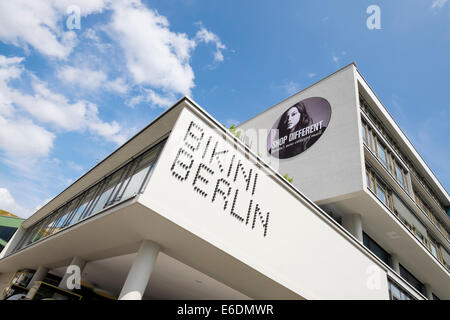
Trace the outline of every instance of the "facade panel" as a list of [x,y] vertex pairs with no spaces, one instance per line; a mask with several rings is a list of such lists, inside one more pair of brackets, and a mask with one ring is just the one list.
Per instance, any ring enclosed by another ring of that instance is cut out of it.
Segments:
[[[355,242],[336,230],[336,225],[287,186],[274,181],[274,172],[268,170],[252,155],[245,152],[221,131],[214,130],[210,125],[186,108],[181,115],[164,148],[151,180],[152,188],[147,189],[139,201],[158,213],[251,267],[287,287],[306,299],[388,299],[387,279],[385,271],[361,250]],[[177,194],[178,201],[166,202],[165,197]]]

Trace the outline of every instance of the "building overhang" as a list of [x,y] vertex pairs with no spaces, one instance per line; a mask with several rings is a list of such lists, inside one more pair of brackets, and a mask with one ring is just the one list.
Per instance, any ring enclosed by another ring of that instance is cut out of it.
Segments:
[[362,215],[363,229],[372,238],[377,239],[377,243],[388,252],[396,255],[401,263],[409,271],[413,274],[421,281],[430,285],[437,296],[446,297],[450,297],[450,274],[443,264],[439,262],[411,232],[402,223],[373,193],[367,190],[362,190],[351,198],[337,201],[338,202],[322,200],[321,205],[332,210],[354,214]]
[[[135,252],[143,239],[151,240],[159,244],[163,253],[211,277],[251,298],[268,299],[388,299],[386,268],[378,259],[336,222],[248,149],[207,113],[188,98],[184,99],[154,122],[155,128],[149,126],[75,183],[76,187],[70,187],[27,221],[29,225],[95,182],[134,155],[170,133],[157,162],[144,193],[103,211],[37,242],[0,260],[0,273],[43,265],[54,268],[67,265],[72,257],[77,256],[90,262]],[[232,179],[229,173],[221,178],[225,173],[220,162],[214,158],[213,146],[227,149],[234,160],[225,164],[237,174],[229,183],[234,195],[227,200],[224,193],[218,193],[217,202],[211,197],[217,190],[220,181]],[[195,155],[189,165],[189,152],[202,149],[202,155]],[[246,203],[247,219],[241,218]],[[371,276],[377,278],[376,285],[371,285]],[[208,185],[206,176],[214,180]],[[187,167],[192,171],[188,179]],[[214,187],[205,192],[207,186]],[[187,158],[179,158],[183,153]]]

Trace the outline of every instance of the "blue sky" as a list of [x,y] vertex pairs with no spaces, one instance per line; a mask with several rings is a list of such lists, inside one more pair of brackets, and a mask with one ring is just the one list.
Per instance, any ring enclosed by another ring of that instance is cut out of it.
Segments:
[[[450,41],[450,0],[349,1],[272,1],[250,0],[245,1],[169,0],[162,1],[58,0],[37,1],[21,0],[0,0],[0,207],[25,217],[30,215],[152,120],[181,96],[188,94],[216,118],[227,126],[245,120],[353,61],[447,190],[450,186],[449,107]],[[366,27],[367,7],[374,4],[381,8],[381,30],[370,30]],[[78,7],[81,15],[79,30],[73,17]]]

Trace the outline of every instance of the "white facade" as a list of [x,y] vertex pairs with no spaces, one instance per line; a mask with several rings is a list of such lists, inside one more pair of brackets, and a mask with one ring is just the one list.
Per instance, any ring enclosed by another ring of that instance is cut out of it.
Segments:
[[[449,261],[450,243],[448,233],[450,229],[450,221],[445,211],[450,203],[448,194],[411,144],[359,73],[354,64],[351,64],[296,94],[238,126],[244,141],[256,153],[260,154],[283,175],[287,174],[292,179],[294,185],[329,214],[339,220],[345,228],[361,241],[367,236],[373,240],[392,256],[399,260],[400,265],[414,275],[423,285],[422,295],[425,295],[425,287],[432,288],[434,294],[440,298],[448,299],[450,292]],[[331,106],[331,118],[326,129],[318,140],[310,147],[298,155],[285,159],[278,159],[268,153],[267,138],[267,131],[271,129],[282,114],[299,102],[314,97],[325,98]],[[366,168],[378,176],[377,181],[386,186],[386,203],[383,203],[383,192],[378,193],[377,186],[370,188],[366,176]],[[371,133],[377,141],[373,149],[364,141],[362,127],[363,123],[371,128]],[[402,168],[404,176],[404,188],[399,182],[395,169],[390,170],[391,160]],[[416,195],[423,197],[434,217],[430,218],[425,211],[421,209],[415,199]],[[366,101],[374,117],[368,115],[361,106],[360,97]],[[432,238],[438,252],[434,252],[428,240]],[[385,166],[382,161],[385,152],[389,161]],[[424,244],[418,240],[421,234],[426,239]],[[425,191],[424,182],[430,186]],[[388,263],[393,272],[393,263]]]
[[[250,151],[246,146],[190,99],[184,98],[24,222],[0,256],[0,270],[2,282],[18,270],[45,268],[62,277],[73,258],[83,261],[82,279],[108,291],[118,298],[129,299],[389,299],[389,289],[393,282],[415,299],[428,298],[412,287],[389,266],[363,245],[363,231],[375,238],[381,228],[391,228],[401,239],[392,246],[401,264],[416,275],[433,272],[426,280],[428,291],[444,299],[450,298],[450,279],[448,271],[411,237],[366,187],[365,176],[366,157],[362,142],[357,69],[350,65],[243,124],[240,129],[250,133],[249,129],[270,129],[282,112],[291,105],[306,98],[319,96],[326,99],[331,105],[331,119],[324,133],[311,147],[299,155],[286,160],[275,159],[255,145],[267,146],[267,139],[251,141],[251,133],[245,139],[255,152]],[[143,171],[136,170],[158,144],[160,148],[151,165]],[[145,177],[141,188],[125,197],[137,177]],[[326,212],[341,215],[343,227]],[[281,176],[286,173],[295,178],[292,185]],[[418,261],[416,268],[411,266],[410,254]],[[90,199],[90,190],[97,190]],[[111,185],[112,191],[103,199]]]

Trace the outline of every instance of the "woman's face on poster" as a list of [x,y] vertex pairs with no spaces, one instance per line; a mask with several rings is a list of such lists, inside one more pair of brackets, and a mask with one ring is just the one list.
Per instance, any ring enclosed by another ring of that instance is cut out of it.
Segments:
[[287,123],[286,123],[288,131],[289,130],[293,130],[298,123],[299,123],[301,116],[301,115],[297,108],[295,107],[291,107],[287,112]]

